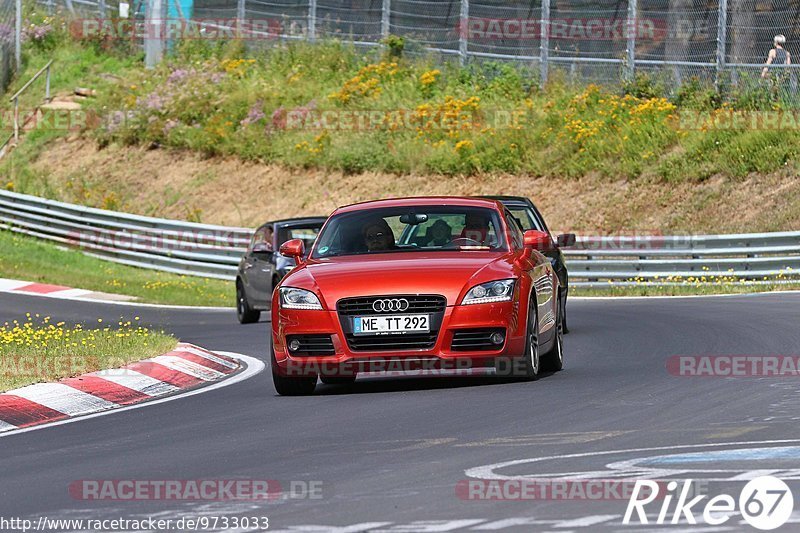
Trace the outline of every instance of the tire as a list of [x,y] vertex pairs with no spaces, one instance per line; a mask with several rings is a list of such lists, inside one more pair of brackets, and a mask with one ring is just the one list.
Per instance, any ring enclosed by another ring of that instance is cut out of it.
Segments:
[[534,292],[531,296],[533,300],[529,305],[528,318],[528,322],[526,330],[526,341],[525,352],[522,359],[523,379],[530,381],[534,381],[538,379],[540,370],[539,335],[538,317],[535,302],[536,296]]
[[317,375],[310,376],[292,377],[281,375],[277,364],[273,347],[271,347],[271,366],[273,382],[275,388],[278,394],[282,396],[305,396],[313,394],[316,387],[317,379]]
[[247,300],[247,296],[240,281],[237,281],[236,285],[237,311],[237,318],[241,324],[245,324],[258,322],[261,312],[253,309],[250,306]]
[[320,379],[324,384],[333,385],[348,385],[354,383],[356,380],[356,376],[327,376],[321,375]]
[[561,319],[563,331],[563,335],[569,333],[569,330],[567,324],[567,313],[566,309],[567,297],[565,293],[562,304],[561,311],[562,315]]
[[546,371],[556,372],[562,370],[563,366],[563,344],[564,324],[563,309],[560,303],[557,311],[559,315],[556,320],[556,338],[552,348],[545,354],[541,355],[541,370]]
[[521,379],[531,381],[535,381],[538,377],[540,364],[538,353],[538,321],[536,317],[536,312],[535,301],[536,298],[535,293],[531,295],[532,301],[529,305],[528,316],[528,320],[526,328],[526,340],[524,353],[520,356],[505,356],[498,358],[495,362],[495,376],[502,380],[509,380],[513,381]]

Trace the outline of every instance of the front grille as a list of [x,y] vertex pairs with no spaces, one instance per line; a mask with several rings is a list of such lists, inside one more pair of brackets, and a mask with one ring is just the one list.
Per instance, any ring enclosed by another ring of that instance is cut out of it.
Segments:
[[[402,312],[406,314],[413,313],[435,313],[444,312],[446,305],[446,300],[443,296],[433,295],[392,295],[388,296],[382,296],[350,298],[339,300],[337,304],[337,310],[340,316],[359,316],[381,314],[387,313],[376,313],[373,308],[373,304],[376,300],[383,299],[395,299],[402,298],[408,300],[409,304],[409,308]],[[390,313],[388,314],[401,314],[401,313]]]
[[286,338],[287,348],[291,341],[296,340],[300,342],[300,349],[293,351],[289,351],[290,355],[295,356],[331,356],[336,354],[331,335],[291,335]]
[[357,336],[347,333],[346,338],[350,349],[357,351],[377,351],[396,350],[401,351],[405,350],[432,349],[435,344],[438,332],[430,332],[432,333],[418,334],[376,335],[362,336]]
[[[384,296],[360,297],[338,300],[337,309],[347,344],[352,351],[384,351],[431,350],[435,345],[446,307],[446,298],[439,295],[388,295]],[[373,316],[386,314],[396,315],[413,314],[428,314],[430,321],[430,333],[408,333],[376,335],[353,335],[353,316]],[[400,297],[409,301],[409,308],[401,312],[394,312],[378,313],[374,311],[373,304],[377,299],[399,299]]]
[[451,345],[451,351],[492,351],[502,349],[502,344],[498,345],[491,342],[490,338],[493,333],[505,333],[505,328],[479,328],[477,329],[464,329],[455,331]]

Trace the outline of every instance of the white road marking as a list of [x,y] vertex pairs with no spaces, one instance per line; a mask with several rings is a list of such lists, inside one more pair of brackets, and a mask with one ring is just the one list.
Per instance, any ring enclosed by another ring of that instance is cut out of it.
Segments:
[[553,524],[554,527],[561,528],[587,527],[603,523],[615,519],[621,518],[621,515],[595,515],[593,516],[588,516],[574,519],[564,520],[557,523]]
[[92,293],[93,291],[86,290],[82,289],[66,289],[54,292],[49,294],[67,298],[76,297],[84,297]]
[[374,529],[391,525],[393,522],[370,522],[341,527],[316,525],[296,526],[291,526],[287,529],[275,530],[270,530],[271,533],[295,533],[302,532],[325,533],[360,533],[374,530]]
[[517,517],[513,518],[503,519],[479,525],[471,528],[471,530],[484,531],[492,531],[505,529],[511,527],[529,525],[549,524],[553,521],[544,521],[531,517]]
[[14,429],[18,427],[0,420],[0,432],[8,431]]
[[253,357],[235,353],[215,350],[218,354],[229,356],[242,361],[247,365],[244,370],[225,379],[201,388],[192,389],[183,393],[136,404],[90,414],[76,418],[71,418],[59,421],[1,433],[0,438],[9,437],[22,433],[39,430],[70,423],[74,423],[98,417],[135,409],[145,408],[155,405],[209,392],[221,388],[233,385],[248,379],[262,372],[265,368],[263,361]]
[[229,361],[223,359],[199,349],[188,345],[179,345],[178,352],[187,352],[204,358],[224,366],[228,368],[235,369],[237,368],[237,365]]
[[0,292],[12,291],[20,287],[26,286],[31,284],[31,282],[22,281],[0,278]]
[[130,369],[120,368],[100,371],[89,374],[137,391],[152,397],[175,392],[180,390],[180,388]]
[[162,355],[150,359],[146,359],[141,362],[151,362],[159,364],[168,368],[174,370],[184,373],[205,381],[214,381],[223,378],[226,374],[213,369],[176,356],[166,355]]
[[487,521],[484,519],[462,519],[460,520],[443,520],[417,521],[407,524],[399,524],[387,529],[376,530],[375,533],[379,533],[383,532],[390,533],[435,533],[446,532],[467,527]]
[[[544,462],[556,460],[611,455],[667,450],[729,447],[733,446],[752,445],[793,444],[800,443],[800,439],[782,439],[781,440],[747,441],[680,445],[612,450],[608,450],[538,457],[514,460],[486,465],[467,469],[464,473],[467,477],[486,480],[518,480],[527,479],[532,476],[523,475],[509,476],[495,473],[495,470],[508,467],[531,463]],[[607,475],[612,475],[614,471],[609,471]],[[552,478],[552,473],[547,475]],[[540,474],[534,477],[542,477]]]
[[110,409],[119,405],[60,383],[40,383],[9,391],[15,395],[71,416],[77,416],[97,411]]

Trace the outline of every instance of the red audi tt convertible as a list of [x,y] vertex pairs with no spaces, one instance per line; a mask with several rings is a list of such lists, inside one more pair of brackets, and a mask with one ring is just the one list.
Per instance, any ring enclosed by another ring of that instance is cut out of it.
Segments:
[[500,202],[488,199],[448,197],[423,197],[366,202],[337,209],[328,219],[306,259],[303,240],[291,240],[281,245],[280,253],[295,258],[297,265],[280,283],[273,295],[271,357],[273,380],[279,395],[306,395],[314,392],[318,378],[327,384],[353,382],[359,372],[378,371],[387,372],[434,368],[495,367],[497,375],[535,380],[541,370],[557,371],[562,368],[562,326],[558,279],[548,259],[541,252],[553,246],[549,234],[534,230],[523,232],[516,220]]

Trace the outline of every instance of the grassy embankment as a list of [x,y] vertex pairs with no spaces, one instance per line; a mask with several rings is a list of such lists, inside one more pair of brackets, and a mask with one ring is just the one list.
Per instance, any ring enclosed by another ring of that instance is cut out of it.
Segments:
[[139,302],[197,306],[235,306],[233,283],[220,280],[184,276],[126,266],[84,255],[80,251],[60,248],[48,243],[0,229],[0,277],[53,284],[102,292],[135,296]]
[[28,313],[26,321],[7,322],[0,327],[0,392],[34,383],[52,381],[89,372],[111,368],[117,368],[133,362],[168,352],[176,346],[177,342],[175,338],[162,332],[153,331],[138,324],[138,316],[131,320],[121,320],[113,326],[103,324],[101,319],[91,326],[80,324],[70,327],[61,322],[53,324],[49,317],[32,316]]

